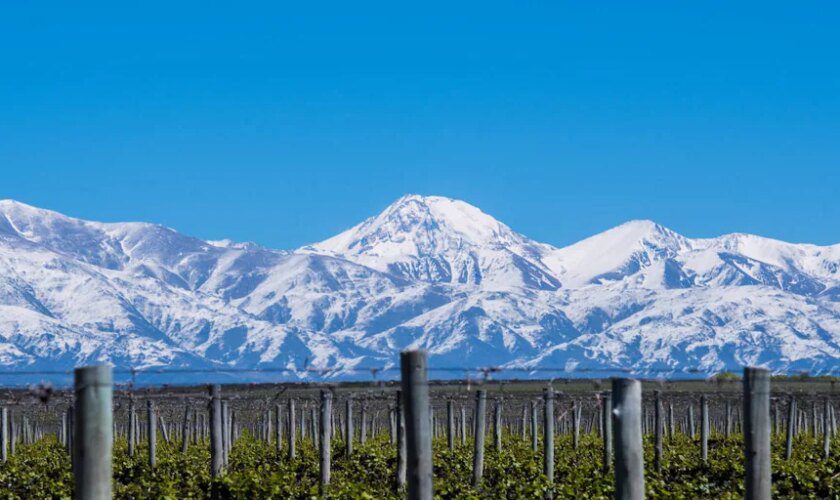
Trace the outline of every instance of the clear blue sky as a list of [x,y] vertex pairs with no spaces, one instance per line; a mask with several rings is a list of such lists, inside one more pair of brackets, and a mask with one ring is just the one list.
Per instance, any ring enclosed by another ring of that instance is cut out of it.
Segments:
[[527,235],[560,246],[633,218],[651,218],[691,237],[739,231],[824,244],[840,242],[840,9],[836,2],[582,2],[370,3],[273,2],[269,3],[141,2],[130,5],[29,2],[4,2],[0,15],[0,195],[97,221],[140,220],[159,222],[200,237],[254,241],[285,249],[326,238],[375,213],[404,193],[438,194],[469,201]]

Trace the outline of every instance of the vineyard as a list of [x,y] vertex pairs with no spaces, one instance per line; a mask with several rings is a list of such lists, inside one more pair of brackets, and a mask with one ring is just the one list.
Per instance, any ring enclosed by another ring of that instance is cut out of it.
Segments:
[[[114,388],[111,427],[97,430],[109,441],[109,495],[118,498],[383,498],[424,497],[410,494],[414,473],[424,467],[411,445],[410,402],[404,383],[308,385],[286,384],[246,386]],[[618,492],[619,470],[633,460],[619,427],[623,416],[609,381],[498,382],[481,380],[427,384],[428,400],[424,417],[429,440],[433,495],[440,498],[637,498],[632,493]],[[653,498],[748,498],[746,449],[750,423],[741,379],[644,383],[638,410],[641,491]],[[9,391],[2,412],[0,498],[97,498],[80,492],[79,478],[91,487],[88,453],[97,446],[96,438],[84,443],[84,387],[71,391]],[[835,393],[832,381],[775,381],[767,401],[772,495],[778,498],[840,498],[840,440],[836,439]]]

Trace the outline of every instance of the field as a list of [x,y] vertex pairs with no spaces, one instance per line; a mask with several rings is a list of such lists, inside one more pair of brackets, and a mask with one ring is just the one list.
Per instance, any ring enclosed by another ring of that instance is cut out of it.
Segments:
[[[226,424],[231,440],[222,475],[211,477],[207,387],[162,388],[115,392],[114,403],[113,493],[116,498],[402,498],[406,492],[398,482],[397,425],[394,411],[397,383],[332,385],[330,484],[321,485],[319,412],[321,387],[306,385],[225,386],[222,395],[229,410]],[[551,494],[556,498],[611,498],[615,495],[614,472],[604,467],[601,398],[610,385],[605,381],[554,381],[554,481],[550,484],[544,472],[544,440],[541,395],[548,382],[452,383],[432,385],[434,491],[439,498],[535,498]],[[740,380],[651,382],[644,384],[644,434],[645,490],[651,498],[743,498],[745,485]],[[774,496],[796,498],[838,498],[840,490],[840,441],[836,437],[835,396],[833,382],[777,380],[772,385],[772,480]],[[0,498],[71,498],[74,478],[63,421],[70,395],[62,391],[40,401],[27,392],[9,392],[6,408],[16,425],[15,449],[0,466]],[[483,468],[480,480],[474,485],[475,404],[477,388],[486,391],[487,408]],[[701,460],[700,399],[704,394],[709,403],[708,458]],[[295,401],[295,457],[289,457],[290,401]],[[353,450],[348,456],[346,400],[352,400]],[[793,427],[787,421],[791,395],[797,402]],[[154,466],[150,462],[149,429],[155,433]],[[660,391],[660,419],[657,426],[655,391]],[[825,431],[829,434],[829,454],[825,455]],[[657,432],[663,449],[657,461]],[[785,457],[789,433],[792,453]]]

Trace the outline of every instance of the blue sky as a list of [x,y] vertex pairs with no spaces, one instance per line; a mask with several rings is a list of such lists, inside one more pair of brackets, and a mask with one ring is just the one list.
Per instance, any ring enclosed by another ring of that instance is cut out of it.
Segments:
[[0,195],[92,220],[151,220],[203,238],[228,237],[285,249],[326,238],[375,213],[404,193],[438,194],[469,201],[530,237],[561,246],[633,218],[651,218],[689,236],[710,236],[737,231],[824,244],[840,242],[840,12],[835,2],[424,2],[409,6],[398,3],[266,3],[144,2],[134,5],[6,2],[0,11]]

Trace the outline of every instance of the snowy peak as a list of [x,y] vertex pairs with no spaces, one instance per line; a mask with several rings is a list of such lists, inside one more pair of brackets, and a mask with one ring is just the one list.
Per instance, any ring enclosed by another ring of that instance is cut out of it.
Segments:
[[681,235],[661,225],[649,220],[633,220],[569,246],[550,252],[544,260],[550,267],[568,286],[579,286],[592,283],[596,284],[618,279],[631,275],[658,262],[667,261],[692,248],[692,242]]
[[404,278],[426,281],[471,284],[521,286],[556,289],[560,283],[538,259],[544,246],[513,231],[507,226],[468,203],[437,196],[406,195],[377,215],[335,237],[312,246],[311,250],[331,253]]
[[501,245],[513,236],[510,228],[468,203],[437,196],[405,195],[379,214],[336,236],[315,245],[316,248],[341,254],[361,254],[377,252],[381,255],[418,255],[447,248],[469,245],[477,246],[492,245]]

